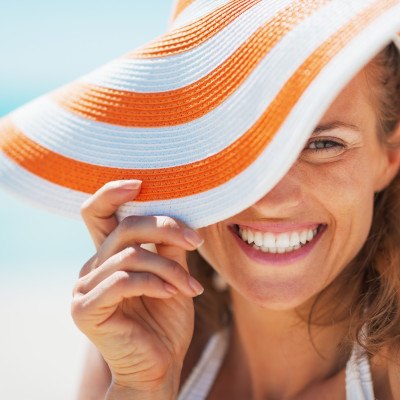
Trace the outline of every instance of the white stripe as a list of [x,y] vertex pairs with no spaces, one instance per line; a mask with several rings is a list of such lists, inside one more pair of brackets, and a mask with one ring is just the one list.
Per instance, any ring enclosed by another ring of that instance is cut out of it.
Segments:
[[[336,7],[343,0],[337,0],[331,2],[286,36],[257,67],[236,92],[215,109],[197,120],[182,125],[165,128],[125,128],[90,121],[71,114],[54,105],[50,105],[47,100],[41,99],[17,111],[13,116],[14,123],[31,139],[59,154],[85,162],[117,168],[165,168],[194,162],[208,157],[221,151],[243,135],[260,117],[295,71],[316,48],[359,11],[360,7],[368,5],[373,0],[352,0],[352,6]],[[319,35],[308,34],[311,25]],[[157,143],[158,152],[154,151],[153,143]],[[277,64],[276,59],[281,59],[281,64]],[[331,15],[330,24],[326,23]],[[298,43],[307,43],[299,47]]]
[[[351,78],[382,46],[386,44],[400,26],[400,5],[391,9],[371,24],[355,38],[321,71],[296,105],[280,130],[260,157],[247,169],[225,184],[209,191],[195,196],[165,201],[156,201],[143,203],[131,202],[120,208],[119,219],[131,214],[140,215],[168,215],[181,220],[192,228],[199,228],[229,218],[245,209],[257,201],[276,185],[294,163],[310,133],[338,93]],[[45,181],[20,167],[0,153],[0,184],[24,198],[28,198],[37,205],[65,215],[78,217],[80,204],[89,196]]]
[[[277,184],[295,162],[309,136],[329,106],[346,84],[383,46],[387,44],[395,31],[400,29],[400,5],[392,8],[372,23],[357,36],[322,70],[298,102],[275,137],[259,158],[247,169],[225,184],[207,192],[208,196],[202,193],[194,198],[190,196],[170,203],[163,208],[158,202],[152,202],[155,212],[144,215],[170,215],[180,219],[194,229],[205,226],[230,218],[244,210],[264,196],[267,192]],[[120,213],[121,217],[134,213],[128,204],[122,207]],[[375,1],[367,1],[366,7]]]
[[186,52],[166,57],[146,59],[132,59],[120,58],[81,78],[80,82],[92,84],[113,89],[137,92],[163,92],[178,89],[189,85],[206,76],[220,65],[234,53],[250,36],[279,10],[290,4],[293,0],[283,0],[272,3],[268,0],[264,0],[251,8],[237,18],[230,24],[210,39],[198,46]]
[[[202,194],[170,201],[158,201],[143,203],[132,202],[122,207],[119,218],[130,214],[143,215],[169,215],[180,219],[193,228],[205,226],[230,217],[242,211],[262,197],[277,183],[293,164],[302,148],[309,134],[333,99],[345,84],[389,39],[399,27],[400,15],[400,6],[396,6],[376,21],[357,37],[327,65],[314,81],[297,104],[278,134],[259,158],[246,170],[224,185]],[[69,190],[45,181],[24,170],[0,154],[0,182],[10,190],[27,199],[28,194],[35,204],[66,215],[78,217],[80,205],[87,195]]]
[[232,0],[197,0],[192,3],[184,9],[172,23],[171,22],[169,30],[176,29],[189,24],[199,19],[212,12],[218,8],[226,4]]
[[[247,203],[249,195],[252,201],[255,196],[260,196],[260,188],[263,194],[277,183],[277,174],[271,174],[274,166],[270,164],[266,173],[256,175],[265,183],[254,186],[255,182],[253,165],[242,174],[223,185],[212,190],[193,196],[178,199],[146,202],[129,202],[122,206],[118,213],[119,220],[129,215],[168,215],[174,218],[178,218],[193,228],[207,225],[209,220],[213,223],[220,219],[224,219],[240,211],[251,203]],[[72,190],[45,180],[29,172],[11,160],[0,150],[0,183],[5,189],[36,206],[69,217],[78,218],[80,205],[90,196],[84,193]],[[273,162],[278,159],[273,157],[268,160]],[[271,157],[271,152],[268,148],[267,154]],[[272,151],[276,151],[276,147],[272,145]],[[239,186],[242,190],[237,190]]]
[[79,213],[80,205],[89,197],[86,194],[74,191],[52,183],[37,176],[29,172],[11,160],[0,150],[0,185],[5,189],[11,193],[18,196],[22,200],[27,202],[34,206],[71,218],[79,218]]

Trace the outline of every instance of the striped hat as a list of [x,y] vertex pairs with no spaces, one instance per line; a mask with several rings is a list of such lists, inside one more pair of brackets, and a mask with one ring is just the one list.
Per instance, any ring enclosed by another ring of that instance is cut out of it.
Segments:
[[140,179],[144,182],[139,197],[119,209],[119,215],[167,215],[178,218],[195,229],[233,216],[260,199],[279,181],[295,162],[312,132],[330,104],[356,73],[391,40],[398,41],[397,33],[400,29],[400,0],[182,0],[176,3],[168,32],[152,42],[115,60],[75,81],[29,103],[0,120],[0,185],[51,211],[78,217],[81,203],[109,180]]

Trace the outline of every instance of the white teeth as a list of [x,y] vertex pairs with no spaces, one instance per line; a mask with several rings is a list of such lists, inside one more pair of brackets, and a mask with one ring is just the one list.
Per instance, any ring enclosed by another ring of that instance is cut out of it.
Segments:
[[281,248],[285,248],[290,246],[289,234],[279,234],[276,241],[276,247]]
[[256,233],[255,231],[254,237],[254,241],[257,246],[261,247],[263,244],[263,236],[262,232],[258,231]]
[[303,245],[304,244],[307,242],[307,231],[302,231],[300,234],[300,241]]
[[254,234],[251,230],[247,230],[248,235],[247,236],[247,240],[250,245],[253,241],[254,243]]
[[292,234],[290,236],[290,246],[295,246],[299,245],[300,242],[300,238],[298,233],[296,232],[292,232]]
[[269,232],[263,232],[246,228],[239,227],[239,236],[245,241],[256,249],[265,252],[283,254],[281,253],[290,252],[298,249],[303,245],[312,240],[317,233],[317,228],[306,230],[299,232],[283,233],[276,235]]
[[266,247],[276,247],[276,245],[275,236],[271,233],[264,233],[263,236],[263,246]]

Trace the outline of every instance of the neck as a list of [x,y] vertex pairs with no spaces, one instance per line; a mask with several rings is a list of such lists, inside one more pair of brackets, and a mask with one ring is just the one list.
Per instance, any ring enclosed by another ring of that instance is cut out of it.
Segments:
[[254,399],[297,398],[315,386],[331,379],[340,373],[343,373],[351,348],[341,345],[348,328],[348,319],[343,317],[343,310],[336,310],[336,314],[342,314],[340,322],[332,323],[332,313],[325,309],[320,315],[329,315],[329,321],[324,321],[320,317],[317,324],[308,326],[307,317],[311,305],[303,305],[301,310],[269,310],[250,303],[237,292],[231,289],[232,309],[234,321],[229,354],[229,363],[234,366],[241,365],[246,366],[247,375],[243,375],[243,384],[250,386],[250,390]]

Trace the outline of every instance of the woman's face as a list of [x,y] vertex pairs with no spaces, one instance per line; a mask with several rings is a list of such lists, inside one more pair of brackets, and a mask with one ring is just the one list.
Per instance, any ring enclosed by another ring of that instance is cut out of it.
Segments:
[[[372,221],[374,193],[386,187],[397,171],[397,165],[386,150],[379,143],[376,132],[376,116],[368,98],[368,87],[364,69],[353,78],[328,109],[294,165],[278,184],[259,201],[247,209],[231,218],[198,230],[206,242],[198,251],[239,294],[252,302],[269,309],[290,309],[298,306],[309,300],[332,282],[357,254],[366,240]],[[281,255],[276,247],[286,247],[285,240],[297,241],[296,232],[304,239],[306,230],[318,228],[318,233],[310,242],[296,250]],[[265,248],[274,243],[274,248],[269,247],[268,253],[256,249],[240,238],[238,227],[246,228],[248,238],[254,236],[261,240]]]

